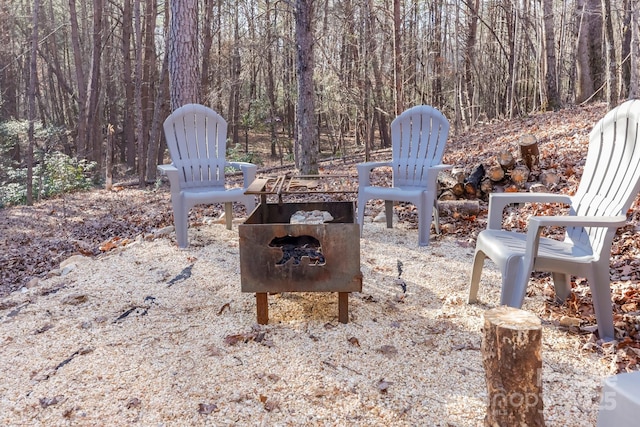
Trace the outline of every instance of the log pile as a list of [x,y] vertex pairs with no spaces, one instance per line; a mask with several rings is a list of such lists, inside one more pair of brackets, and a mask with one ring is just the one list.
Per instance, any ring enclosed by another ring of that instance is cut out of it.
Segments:
[[493,192],[514,192],[523,191],[540,192],[547,191],[558,183],[558,176],[553,171],[540,169],[540,157],[537,138],[530,134],[525,134],[519,138],[517,154],[509,149],[504,149],[498,152],[490,164],[478,164],[469,171],[458,168],[443,172],[438,177],[440,187],[439,202],[445,205],[455,200],[468,200],[487,199],[489,194]]

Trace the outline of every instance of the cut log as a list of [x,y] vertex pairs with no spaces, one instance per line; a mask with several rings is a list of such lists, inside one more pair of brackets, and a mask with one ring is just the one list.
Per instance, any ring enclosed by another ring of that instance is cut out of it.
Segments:
[[466,175],[464,168],[456,167],[451,169],[451,173],[452,177],[457,180],[458,183],[464,183],[464,182]]
[[495,182],[499,182],[503,180],[505,176],[505,172],[501,165],[497,164],[489,167],[486,172],[486,176],[492,181]]
[[485,170],[483,165],[479,164],[474,168],[469,176],[465,181],[464,188],[464,193],[469,197],[473,198],[478,196],[480,182],[485,175]]
[[464,185],[456,178],[451,174],[445,171],[438,174],[438,181],[440,185],[443,190],[449,190],[458,197],[462,197],[464,194]]
[[489,398],[489,402],[484,422],[484,426],[545,426],[543,415],[542,382],[541,374],[542,370],[541,347],[542,331],[540,319],[532,313],[506,306],[501,306],[484,312],[484,328],[481,350]]
[[523,187],[527,181],[529,176],[529,169],[525,165],[521,165],[514,168],[510,173],[510,177],[514,184],[519,187]]
[[488,194],[493,192],[493,183],[491,179],[485,177],[481,182],[480,185],[480,189],[483,193]]
[[559,182],[559,178],[557,174],[551,171],[544,171],[540,174],[539,179],[541,183],[548,187],[555,185]]
[[438,198],[439,201],[447,201],[456,200],[459,198],[450,190],[445,190]]
[[506,171],[511,170],[515,165],[515,159],[511,152],[510,151],[505,149],[500,151],[497,157],[498,161],[498,162],[505,172]]
[[548,190],[546,186],[540,183],[533,183],[533,184],[529,186],[528,191],[534,193],[536,193],[547,192]]
[[467,218],[478,215],[481,206],[477,200],[447,200],[445,201],[438,201],[437,204],[440,217]]
[[538,169],[539,163],[539,153],[538,142],[534,135],[526,134],[521,136],[519,140],[520,151],[522,159],[530,171],[534,171]]

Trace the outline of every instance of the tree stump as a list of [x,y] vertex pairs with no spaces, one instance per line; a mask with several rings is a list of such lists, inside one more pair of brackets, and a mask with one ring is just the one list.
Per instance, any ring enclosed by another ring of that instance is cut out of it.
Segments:
[[537,170],[539,163],[539,151],[538,144],[537,140],[534,135],[526,134],[521,136],[519,140],[520,151],[522,159],[530,171]]
[[519,426],[544,426],[541,369],[542,371],[541,346],[542,331],[540,319],[532,313],[505,306],[486,311],[484,315],[484,332],[481,349],[488,390],[489,402],[484,422],[486,427]]

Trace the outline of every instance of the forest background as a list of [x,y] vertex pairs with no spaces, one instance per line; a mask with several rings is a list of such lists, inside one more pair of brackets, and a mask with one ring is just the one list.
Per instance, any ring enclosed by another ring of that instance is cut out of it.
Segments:
[[[441,110],[451,121],[454,134],[483,122],[604,99],[612,107],[622,99],[638,97],[640,66],[640,4],[633,0],[324,0],[196,1],[125,0],[78,2],[74,0],[0,0],[0,206],[26,202],[72,188],[112,181],[112,174],[122,170],[135,174],[141,187],[156,180],[156,164],[165,162],[165,149],[161,127],[163,119],[181,103],[200,102],[218,111],[229,123],[228,155],[260,164],[262,160],[254,149],[256,134],[268,137],[271,158],[293,163],[304,172],[313,172],[318,156],[344,156],[352,152],[389,147],[389,122],[404,109],[416,104],[429,104]],[[300,128],[302,110],[311,115],[311,130]]]

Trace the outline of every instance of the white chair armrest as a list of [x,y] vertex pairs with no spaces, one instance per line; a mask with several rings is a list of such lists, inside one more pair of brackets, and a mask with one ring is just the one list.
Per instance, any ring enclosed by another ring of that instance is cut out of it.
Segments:
[[168,179],[173,192],[174,191],[179,191],[180,186],[179,177],[179,172],[173,163],[169,164],[158,165],[157,168],[161,175],[165,175]]
[[454,165],[442,164],[437,164],[439,165],[434,165],[429,167],[427,170],[427,181],[430,182],[437,182],[437,178],[439,173],[443,170],[451,169]]
[[500,229],[502,226],[502,215],[505,207],[512,204],[527,203],[552,203],[571,204],[571,197],[567,195],[552,193],[492,193],[489,198],[488,219],[487,229]]
[[370,185],[370,174],[372,170],[379,167],[392,166],[392,161],[380,161],[378,162],[368,162],[357,164],[358,181],[359,187],[364,187]]
[[227,165],[236,169],[241,170],[243,177],[243,187],[246,189],[255,179],[257,172],[257,165],[247,162],[226,162]]
[[534,216],[529,221],[529,229],[534,228],[540,228],[552,226],[569,227],[620,227],[626,224],[627,220],[626,216],[622,215],[616,216],[606,216],[602,217],[596,216],[582,216],[569,215],[565,216]]
[[526,240],[525,254],[523,261],[523,271],[528,272],[526,276],[518,278],[524,282],[520,284],[525,286],[530,271],[532,271],[534,262],[538,252],[540,238],[543,228],[550,226],[573,227],[571,226],[586,227],[618,227],[624,225],[628,219],[624,215],[616,216],[597,217],[591,216],[540,216],[532,217],[529,221]]

